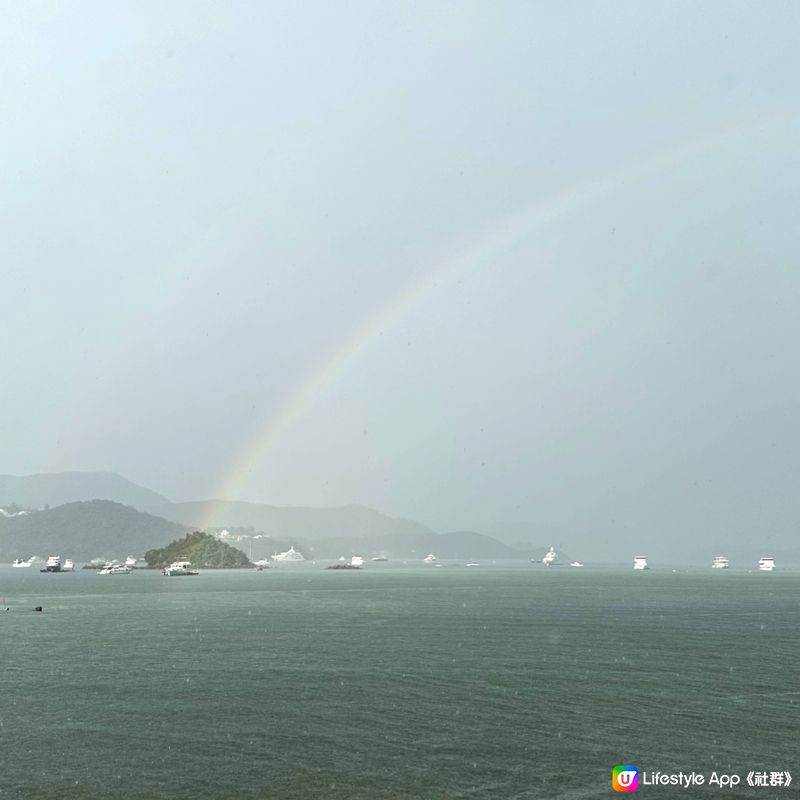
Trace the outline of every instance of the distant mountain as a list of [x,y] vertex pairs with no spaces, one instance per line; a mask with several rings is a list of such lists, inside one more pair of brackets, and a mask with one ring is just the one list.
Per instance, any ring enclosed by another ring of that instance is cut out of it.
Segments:
[[56,506],[79,501],[99,499],[108,500],[141,509],[170,503],[165,497],[151,490],[138,485],[115,473],[107,472],[65,472],[22,476],[0,475],[0,506],[15,505],[32,508],[42,508],[47,505]]
[[249,527],[281,541],[301,540],[311,544],[336,538],[354,537],[371,539],[383,536],[426,536],[434,533],[429,528],[411,520],[389,517],[365,506],[353,505],[329,508],[283,507],[254,503],[219,501],[201,501],[147,507],[148,512],[197,528],[218,528]]
[[57,554],[79,561],[86,561],[95,558],[123,558],[129,554],[140,556],[147,550],[184,535],[186,527],[114,502],[95,500],[66,504],[50,509],[8,518],[0,515],[0,561],[5,562],[34,555],[45,557],[50,554]]
[[471,531],[454,532],[439,534],[431,531],[423,534],[380,535],[372,537],[347,536],[343,537],[337,536],[315,542],[309,549],[313,558],[333,558],[358,554],[369,558],[383,554],[393,560],[398,559],[412,561],[421,560],[430,552],[440,559],[476,559],[495,560],[520,559],[521,553],[490,537]]
[[[239,502],[207,501],[173,504],[151,508],[152,513],[195,527],[247,528],[278,541],[292,543],[308,557],[324,559],[359,554],[369,557],[379,555],[406,560],[421,559],[431,551],[440,558],[456,558],[511,559],[524,557],[522,553],[490,537],[469,531],[440,534],[413,520],[390,517],[367,507],[356,505],[328,508],[285,507]],[[262,557],[262,549],[253,542],[253,554]]]

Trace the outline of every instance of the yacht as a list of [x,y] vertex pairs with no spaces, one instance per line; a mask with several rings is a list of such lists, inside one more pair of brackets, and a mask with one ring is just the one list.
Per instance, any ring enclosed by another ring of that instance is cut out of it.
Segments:
[[714,569],[729,569],[730,565],[729,558],[722,556],[718,556],[713,559],[711,567]]
[[32,557],[27,560],[16,559],[12,562],[12,566],[16,568],[28,568],[32,566],[33,559]]
[[425,563],[431,564],[438,561],[437,557],[434,554],[430,553],[423,559],[424,564]]
[[61,556],[54,556],[50,555],[47,560],[44,568],[39,571],[42,572],[61,572],[62,570]]
[[353,555],[350,560],[350,566],[356,568],[363,567],[364,561],[363,557],[357,555]]
[[277,562],[295,562],[304,561],[305,557],[299,552],[295,550],[291,545],[289,550],[284,552],[273,555],[272,559]]
[[645,570],[649,569],[647,562],[646,557],[642,556],[635,556],[634,559],[633,570]]
[[770,557],[762,557],[758,563],[758,567],[760,571],[773,571],[775,568],[775,562],[774,558]]
[[193,569],[190,561],[182,560],[173,562],[168,566],[163,568],[163,574],[166,576],[184,576],[199,575],[198,571]]
[[137,558],[131,555],[127,556],[125,561],[125,565],[131,569],[135,567],[137,560]]
[[74,563],[72,559],[68,558],[64,560],[61,571],[64,572],[74,572],[75,568]]
[[128,565],[109,562],[106,562],[103,566],[101,570],[96,573],[99,575],[109,575],[128,574],[132,571]]
[[548,567],[553,565],[557,563],[558,557],[555,549],[551,546],[548,551],[542,559],[542,564]]

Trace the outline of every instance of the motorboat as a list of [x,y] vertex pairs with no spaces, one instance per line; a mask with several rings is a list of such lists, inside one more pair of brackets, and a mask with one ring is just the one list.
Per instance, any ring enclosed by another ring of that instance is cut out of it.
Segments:
[[273,555],[272,559],[277,562],[297,562],[306,560],[303,554],[295,550],[293,546],[290,546],[289,550],[284,552]]
[[53,557],[51,554],[48,558],[43,569],[40,570],[40,572],[62,572],[62,566],[61,557],[57,555]]
[[758,563],[758,567],[760,571],[765,571],[772,572],[775,568],[775,559],[771,557],[762,557]]
[[723,556],[716,556],[713,560],[711,565],[713,569],[730,569],[730,562],[728,558]]
[[477,562],[468,562],[466,565],[466,567],[478,567],[481,565]]
[[363,567],[364,561],[363,556],[353,555],[350,560],[350,566],[356,568]]
[[74,572],[75,568],[74,563],[72,559],[68,558],[64,560],[61,571],[64,572]]
[[649,568],[646,557],[642,556],[635,556],[634,559],[633,570],[648,570]]
[[432,564],[438,561],[437,557],[434,554],[430,553],[423,559],[423,562],[428,564]]
[[383,555],[379,555],[374,557],[371,559],[373,562],[386,562],[389,560],[387,556]]
[[185,560],[173,561],[169,566],[163,568],[163,574],[166,576],[186,576],[199,575],[198,571],[193,569],[190,561]]
[[12,566],[16,568],[28,568],[32,566],[33,560],[33,556],[27,560],[16,559],[12,562]]
[[100,575],[113,575],[128,574],[131,572],[131,568],[125,564],[121,564],[112,562],[107,562],[97,574]]
[[584,567],[583,563],[578,561],[574,561],[570,563],[571,568],[572,567]]
[[555,549],[551,546],[548,551],[542,559],[542,564],[548,567],[553,565],[558,562],[558,557]]

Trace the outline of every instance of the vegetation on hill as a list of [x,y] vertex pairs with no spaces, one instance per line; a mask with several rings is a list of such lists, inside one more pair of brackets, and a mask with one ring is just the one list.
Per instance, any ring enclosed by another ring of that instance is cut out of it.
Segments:
[[216,539],[210,534],[199,531],[195,531],[178,540],[172,542],[164,548],[147,550],[144,557],[150,567],[159,567],[180,560],[189,560],[195,567],[214,568],[245,568],[253,565],[242,551]]
[[79,561],[87,561],[93,558],[123,559],[128,555],[140,555],[146,549],[186,533],[186,527],[114,502],[95,500],[87,502],[77,502],[10,518],[0,515],[0,562],[35,555],[45,558],[50,554],[58,554]]

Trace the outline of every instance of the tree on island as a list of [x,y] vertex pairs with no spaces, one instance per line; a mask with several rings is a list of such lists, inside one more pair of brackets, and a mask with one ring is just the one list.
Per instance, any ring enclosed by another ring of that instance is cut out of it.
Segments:
[[175,561],[184,560],[190,561],[195,567],[214,568],[245,568],[253,566],[247,557],[242,551],[216,539],[210,534],[200,531],[195,531],[178,540],[172,542],[164,548],[153,549],[146,551],[144,558],[150,567],[161,567]]

